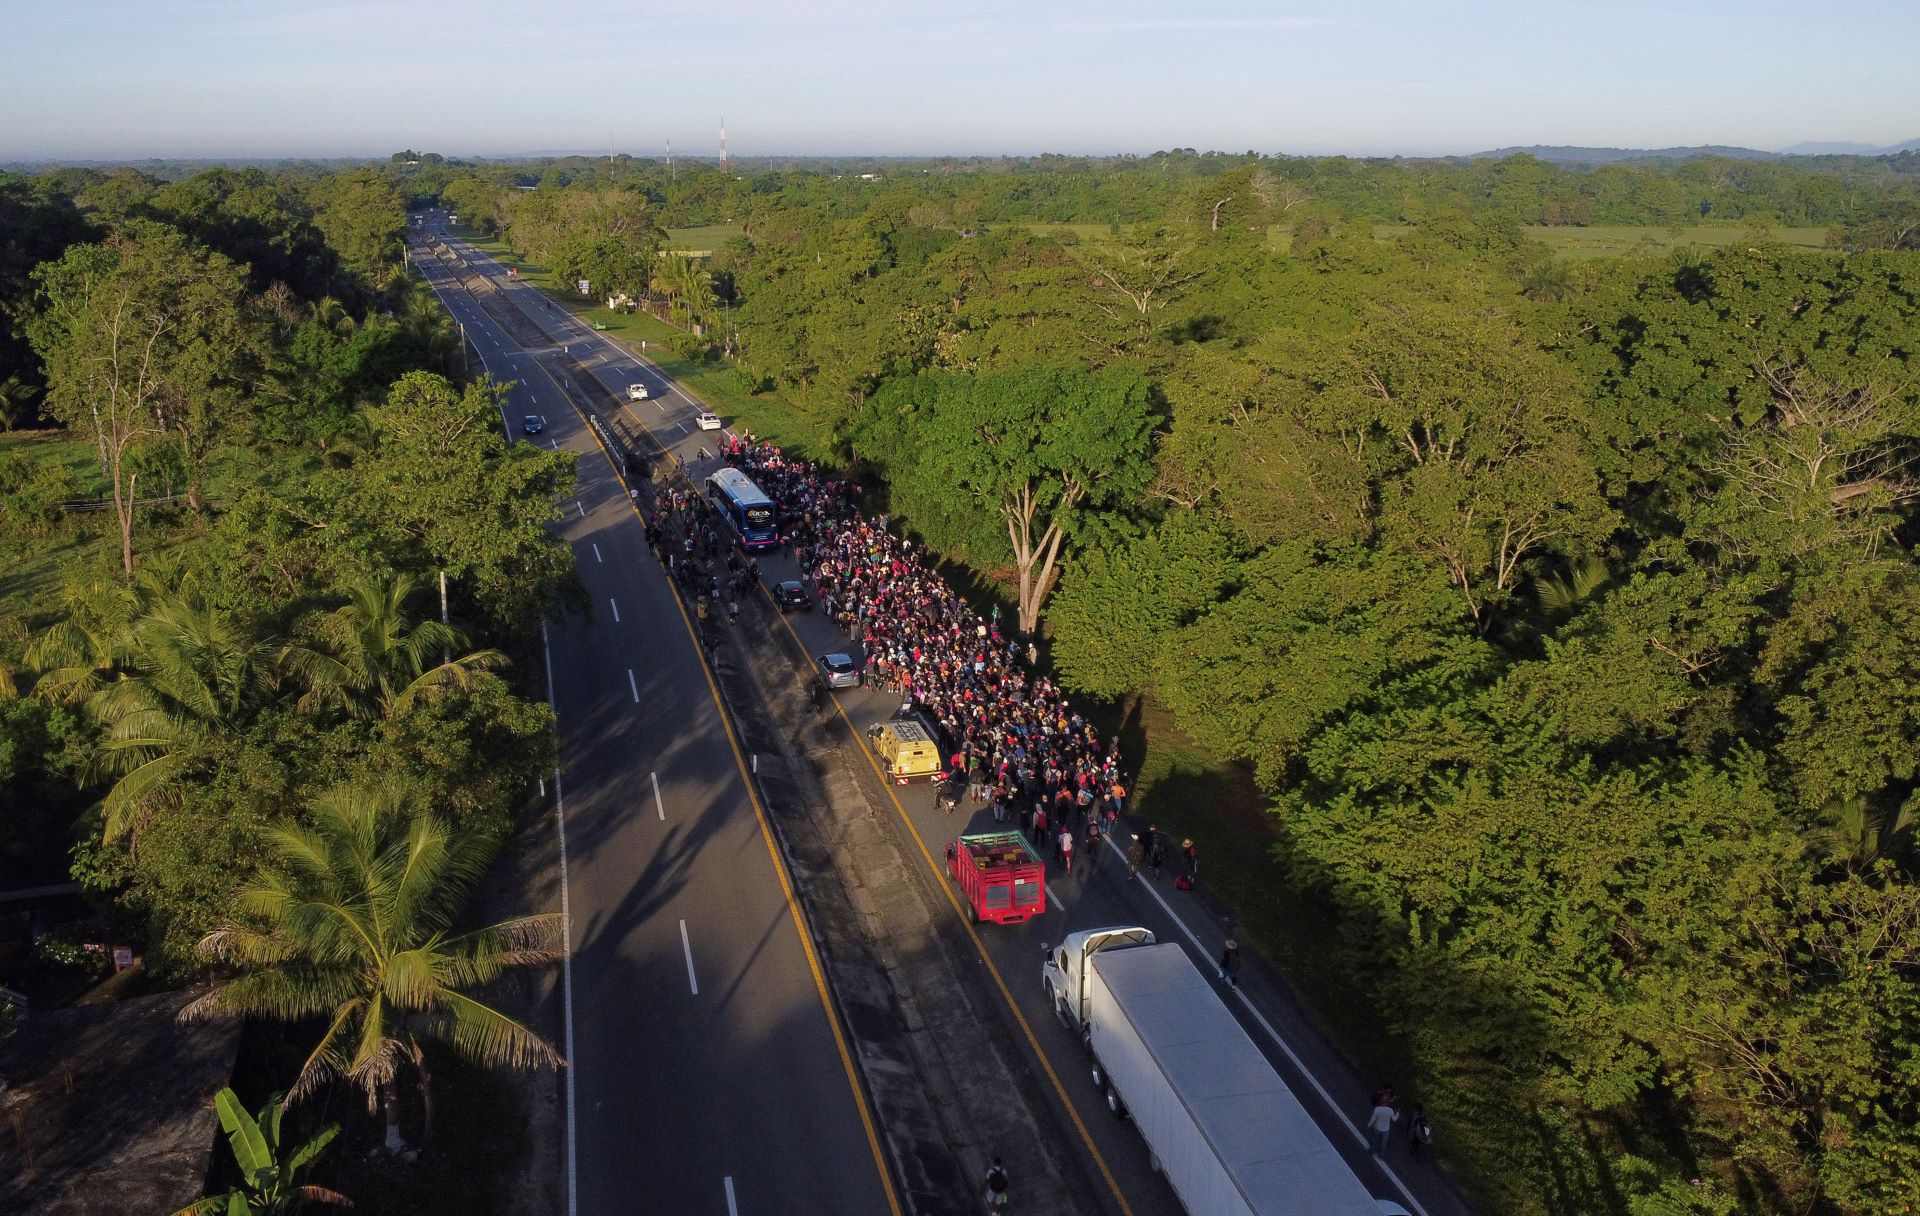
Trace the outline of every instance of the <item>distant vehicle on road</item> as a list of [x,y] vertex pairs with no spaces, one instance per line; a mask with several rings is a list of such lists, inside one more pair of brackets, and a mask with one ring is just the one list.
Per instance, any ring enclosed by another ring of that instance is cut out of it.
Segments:
[[735,468],[723,467],[707,478],[706,489],[710,501],[725,516],[736,535],[742,550],[758,550],[776,547],[779,543],[775,508],[772,501],[746,474]]
[[783,613],[794,610],[809,611],[813,608],[813,598],[800,581],[787,580],[776,584],[773,589],[773,597]]
[[856,665],[850,656],[844,653],[832,653],[819,656],[817,661],[820,674],[827,687],[837,689],[854,688],[859,686],[859,673]]
[[697,413],[695,419],[698,429],[703,431],[723,429],[724,424],[720,417],[712,411],[703,409]]
[[630,400],[645,400],[649,398],[649,391],[645,383],[629,383],[628,388],[628,396]]
[[523,417],[522,427],[523,435],[530,436],[541,433],[545,429],[546,423],[544,416],[530,414]]

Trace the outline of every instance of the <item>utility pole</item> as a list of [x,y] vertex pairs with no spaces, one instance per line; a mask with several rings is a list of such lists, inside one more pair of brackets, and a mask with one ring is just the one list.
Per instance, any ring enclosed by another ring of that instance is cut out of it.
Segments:
[[720,159],[719,164],[720,170],[724,173],[727,168],[727,157],[726,134],[724,116],[720,122]]
[[670,137],[666,142],[666,154],[667,166],[669,169],[670,181],[674,179],[675,175],[674,165]]

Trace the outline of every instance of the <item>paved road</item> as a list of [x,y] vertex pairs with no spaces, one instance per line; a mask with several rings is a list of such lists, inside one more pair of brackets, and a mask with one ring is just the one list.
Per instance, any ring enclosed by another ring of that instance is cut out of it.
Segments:
[[580,454],[578,489],[557,529],[575,552],[593,614],[549,629],[548,664],[561,737],[560,779],[571,931],[569,1028],[578,1213],[886,1213],[897,1210],[810,955],[685,618],[646,546],[643,528],[612,468],[540,363],[542,350],[521,351],[459,285],[455,269],[426,253],[418,262],[497,380],[516,380],[507,409],[517,436],[522,415],[544,415],[548,426],[535,441]]
[[[1149,1166],[1144,1145],[1131,1125],[1113,1120],[1092,1085],[1079,1038],[1058,1023],[1045,1003],[1039,981],[1041,946],[1077,929],[1121,923],[1147,925],[1162,940],[1180,942],[1208,975],[1229,932],[1194,897],[1172,890],[1171,882],[1127,881],[1121,856],[1109,852],[1089,870],[1079,858],[1073,877],[1050,873],[1048,915],[1022,925],[975,929],[985,959],[1013,996],[1022,1030],[1054,1101],[1068,1103],[1080,1144],[1114,1192],[1113,1207],[1141,1216],[1179,1216],[1181,1209],[1167,1182]],[[1227,1003],[1373,1195],[1402,1204],[1419,1216],[1466,1216],[1468,1210],[1450,1184],[1431,1167],[1412,1164],[1398,1139],[1384,1167],[1367,1153],[1359,1126],[1367,1111],[1370,1079],[1355,1075],[1272,977],[1249,965]],[[598,334],[524,284],[509,283],[499,265],[468,249],[471,266],[517,298],[609,388],[619,394],[636,378],[648,384],[654,400],[632,405],[628,414],[685,461],[696,480],[719,465],[712,436],[692,430],[690,419],[699,404],[622,346]],[[900,790],[880,782],[876,771],[873,782],[925,850],[924,863],[937,872],[946,842],[961,833],[993,826],[985,811],[942,812],[925,785]],[[793,645],[809,654],[859,650],[817,613],[798,613],[784,619]],[[898,700],[874,690],[858,689],[835,694],[835,705],[857,732],[893,713]],[[785,558],[762,555],[760,565],[769,582],[802,575]]]

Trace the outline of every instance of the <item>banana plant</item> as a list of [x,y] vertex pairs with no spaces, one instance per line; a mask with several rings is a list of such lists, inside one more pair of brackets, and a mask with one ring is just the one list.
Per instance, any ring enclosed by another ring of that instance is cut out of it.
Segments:
[[216,1095],[215,1106],[243,1179],[240,1186],[220,1195],[207,1197],[176,1212],[172,1216],[285,1216],[308,1202],[353,1206],[348,1198],[325,1187],[297,1184],[297,1176],[318,1157],[338,1134],[338,1125],[328,1125],[297,1146],[288,1148],[282,1141],[283,1095],[274,1094],[255,1115],[249,1113],[229,1086]]

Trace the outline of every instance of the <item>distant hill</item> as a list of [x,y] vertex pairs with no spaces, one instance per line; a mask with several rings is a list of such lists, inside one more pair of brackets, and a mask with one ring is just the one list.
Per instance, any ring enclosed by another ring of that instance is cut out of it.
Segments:
[[1497,159],[1518,154],[1526,154],[1543,161],[1564,164],[1594,164],[1654,160],[1681,160],[1704,157],[1718,157],[1747,160],[1777,160],[1784,154],[1741,147],[1712,145],[1655,149],[1633,149],[1535,145],[1523,147],[1511,147],[1471,154],[1468,159]]
[[1572,165],[1587,165],[1623,162],[1681,160],[1704,157],[1717,157],[1745,160],[1775,160],[1795,156],[1824,156],[1839,155],[1886,156],[1920,149],[1920,138],[1893,145],[1883,146],[1841,141],[1806,141],[1777,152],[1733,146],[1711,145],[1654,149],[1635,149],[1537,145],[1521,147],[1517,146],[1471,154],[1467,159],[1497,159],[1518,154],[1526,154],[1547,162]]
[[1864,155],[1868,156],[1893,155],[1908,151],[1920,150],[1920,139],[1912,139],[1898,144],[1883,146],[1843,141],[1804,141],[1784,149],[1785,155]]

